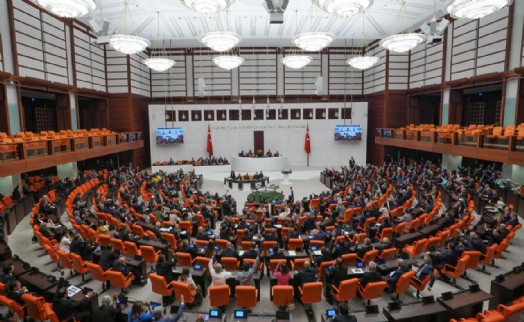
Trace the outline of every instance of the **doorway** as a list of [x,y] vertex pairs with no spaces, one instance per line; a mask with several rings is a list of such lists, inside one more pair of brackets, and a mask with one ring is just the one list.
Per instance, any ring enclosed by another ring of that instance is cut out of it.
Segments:
[[254,131],[254,153],[257,155],[263,155],[264,153],[264,131]]

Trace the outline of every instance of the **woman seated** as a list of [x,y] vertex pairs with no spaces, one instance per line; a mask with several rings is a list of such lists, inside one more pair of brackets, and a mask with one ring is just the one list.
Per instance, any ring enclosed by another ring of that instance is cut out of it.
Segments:
[[128,322],[146,322],[153,321],[153,312],[149,303],[144,303],[140,301],[136,301],[133,305],[131,309],[128,313]]

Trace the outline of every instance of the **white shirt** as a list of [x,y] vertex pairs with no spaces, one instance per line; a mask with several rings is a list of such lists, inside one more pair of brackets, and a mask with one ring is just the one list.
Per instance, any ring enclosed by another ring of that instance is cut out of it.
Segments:
[[226,284],[226,280],[232,276],[232,273],[230,272],[225,271],[224,269],[219,273],[216,272],[213,267],[212,260],[210,260],[208,266],[209,266],[209,270],[212,278],[212,282],[210,286],[224,285]]
[[66,236],[65,236],[61,239],[59,247],[60,249],[61,250],[67,253],[70,253],[70,249],[71,239],[70,239]]

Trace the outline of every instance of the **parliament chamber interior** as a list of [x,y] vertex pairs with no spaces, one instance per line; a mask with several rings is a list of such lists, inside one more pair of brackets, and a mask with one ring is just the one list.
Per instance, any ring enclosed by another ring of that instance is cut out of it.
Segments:
[[385,321],[524,321],[524,146],[524,2],[520,0],[121,0],[0,0],[0,321],[242,322],[301,321],[316,322]]

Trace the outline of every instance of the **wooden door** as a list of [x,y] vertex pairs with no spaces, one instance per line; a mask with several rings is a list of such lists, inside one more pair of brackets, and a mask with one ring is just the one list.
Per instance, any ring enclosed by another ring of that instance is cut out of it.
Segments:
[[260,154],[260,150],[264,155],[264,131],[254,131],[254,148],[253,152],[256,154]]

